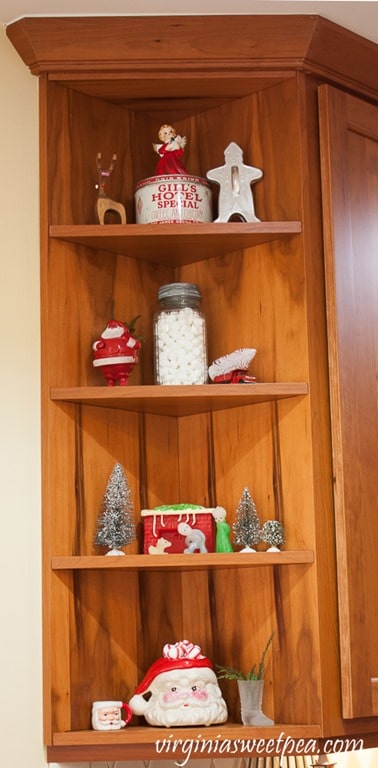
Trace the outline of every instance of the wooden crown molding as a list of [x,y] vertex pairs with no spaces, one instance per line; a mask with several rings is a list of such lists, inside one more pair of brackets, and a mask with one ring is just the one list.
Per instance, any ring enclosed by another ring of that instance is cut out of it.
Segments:
[[228,76],[243,76],[256,72],[274,75],[300,71],[310,72],[329,82],[337,83],[376,100],[378,92],[378,45],[318,15],[267,15],[231,16],[214,15],[210,16],[101,17],[27,17],[8,25],[6,29],[7,36],[25,63],[36,76],[46,73],[59,79],[84,78],[93,79],[98,72],[105,78],[116,78],[126,74],[139,79],[142,73],[161,72],[164,78],[194,75],[210,77],[215,68]]

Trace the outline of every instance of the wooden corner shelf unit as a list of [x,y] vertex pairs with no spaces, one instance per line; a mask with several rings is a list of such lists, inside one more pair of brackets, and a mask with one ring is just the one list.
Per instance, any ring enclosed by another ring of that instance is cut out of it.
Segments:
[[[8,37],[40,84],[42,385],[43,463],[44,729],[48,762],[172,758],[156,744],[167,739],[229,740],[233,756],[241,756],[243,739],[280,739],[282,733],[296,741],[362,734],[371,745],[378,738],[377,713],[372,710],[369,677],[378,672],[374,616],[363,629],[366,652],[354,657],[359,684],[348,666],[354,608],[344,611],[342,578],[351,579],[344,557],[345,514],[335,517],[334,470],[328,349],[336,348],[332,273],[326,283],[324,236],[330,245],[331,165],[324,178],[323,159],[331,159],[329,124],[331,94],[337,93],[341,104],[359,100],[371,111],[378,95],[377,46],[318,16],[260,16],[228,16],[23,18],[6,27]],[[264,709],[277,724],[265,729],[241,726],[236,685],[221,681],[230,716],[226,725],[196,729],[154,729],[136,717],[121,733],[90,730],[91,701],[112,698],[128,701],[149,665],[161,655],[163,645],[186,637],[199,644],[215,664],[250,667],[273,630],[275,635],[266,677]],[[257,223],[136,225],[134,211],[135,185],[154,172],[153,142],[163,122],[171,122],[188,140],[186,163],[191,173],[201,176],[221,163],[230,140],[242,146],[245,162],[263,169],[263,179],[254,186]],[[153,383],[152,322],[159,287],[174,280],[199,284],[207,319],[209,360],[243,346],[256,346],[255,384],[156,387]],[[232,524],[239,497],[248,485],[262,520],[281,519],[287,536],[282,553],[143,556],[140,509],[180,502],[225,506]],[[100,502],[114,462],[122,463],[132,491],[138,534],[125,557],[107,558],[93,544]],[[138,314],[144,344],[129,386],[107,388],[91,362],[92,343],[112,317],[126,321]],[[96,155],[100,151],[105,163],[115,152],[118,159],[108,186],[113,198],[126,205],[127,223],[95,223]],[[329,94],[319,114],[318,92]],[[359,562],[375,568],[368,552]]]

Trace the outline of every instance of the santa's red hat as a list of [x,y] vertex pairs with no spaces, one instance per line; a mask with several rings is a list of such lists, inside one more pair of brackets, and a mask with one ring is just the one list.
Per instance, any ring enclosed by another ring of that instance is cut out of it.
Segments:
[[140,684],[137,687],[135,693],[140,694],[146,693],[149,689],[154,679],[159,675],[173,670],[195,668],[208,667],[212,669],[212,665],[209,659],[202,655],[200,658],[179,658],[173,659],[162,657],[157,660],[151,665]]
[[213,666],[210,660],[201,653],[200,647],[186,640],[177,643],[165,645],[163,649],[163,656],[155,661],[149,668],[140,684],[136,688],[135,693],[129,703],[132,709],[135,714],[143,714],[145,703],[144,695],[148,692],[153,682],[158,675],[181,669],[202,668],[207,668],[213,671]]

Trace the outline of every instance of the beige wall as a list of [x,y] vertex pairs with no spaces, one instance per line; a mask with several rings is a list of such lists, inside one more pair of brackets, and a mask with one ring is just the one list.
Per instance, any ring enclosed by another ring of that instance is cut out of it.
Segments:
[[2,765],[14,768],[40,768],[45,764],[41,744],[41,628],[40,571],[40,458],[39,389],[39,267],[38,238],[38,147],[37,80],[30,75],[6,38],[4,31],[0,26],[0,149],[2,182],[0,188],[0,338],[0,404],[1,572],[1,640],[0,753]]
[[[41,686],[40,513],[39,340],[38,124],[37,79],[30,74],[6,38],[4,29],[0,27],[0,102],[1,106],[0,139],[2,182],[0,189],[0,250],[1,268],[0,291],[1,367],[0,430],[1,528],[1,639],[0,754],[2,766],[13,768],[43,768],[45,764],[42,742]],[[339,768],[378,768],[378,750],[338,758]],[[217,768],[228,768],[234,761],[217,761]],[[192,765],[201,768],[209,761],[193,761]]]

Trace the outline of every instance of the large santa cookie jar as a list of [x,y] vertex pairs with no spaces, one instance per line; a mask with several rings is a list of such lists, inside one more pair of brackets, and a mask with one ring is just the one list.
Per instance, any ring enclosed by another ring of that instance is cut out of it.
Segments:
[[137,185],[135,197],[136,211],[136,220],[137,224],[162,223],[199,223],[212,221],[212,200],[210,184],[206,179],[188,174],[182,162],[182,158],[187,138],[179,136],[171,125],[163,124],[159,131],[160,143],[152,146],[159,156],[154,176],[144,179]]
[[203,655],[199,646],[184,640],[173,644],[166,644],[163,649],[163,656],[152,664],[129,702],[129,706],[135,715],[143,715],[150,725],[171,727],[173,726],[208,725],[226,722],[227,716],[227,708],[210,660]]

